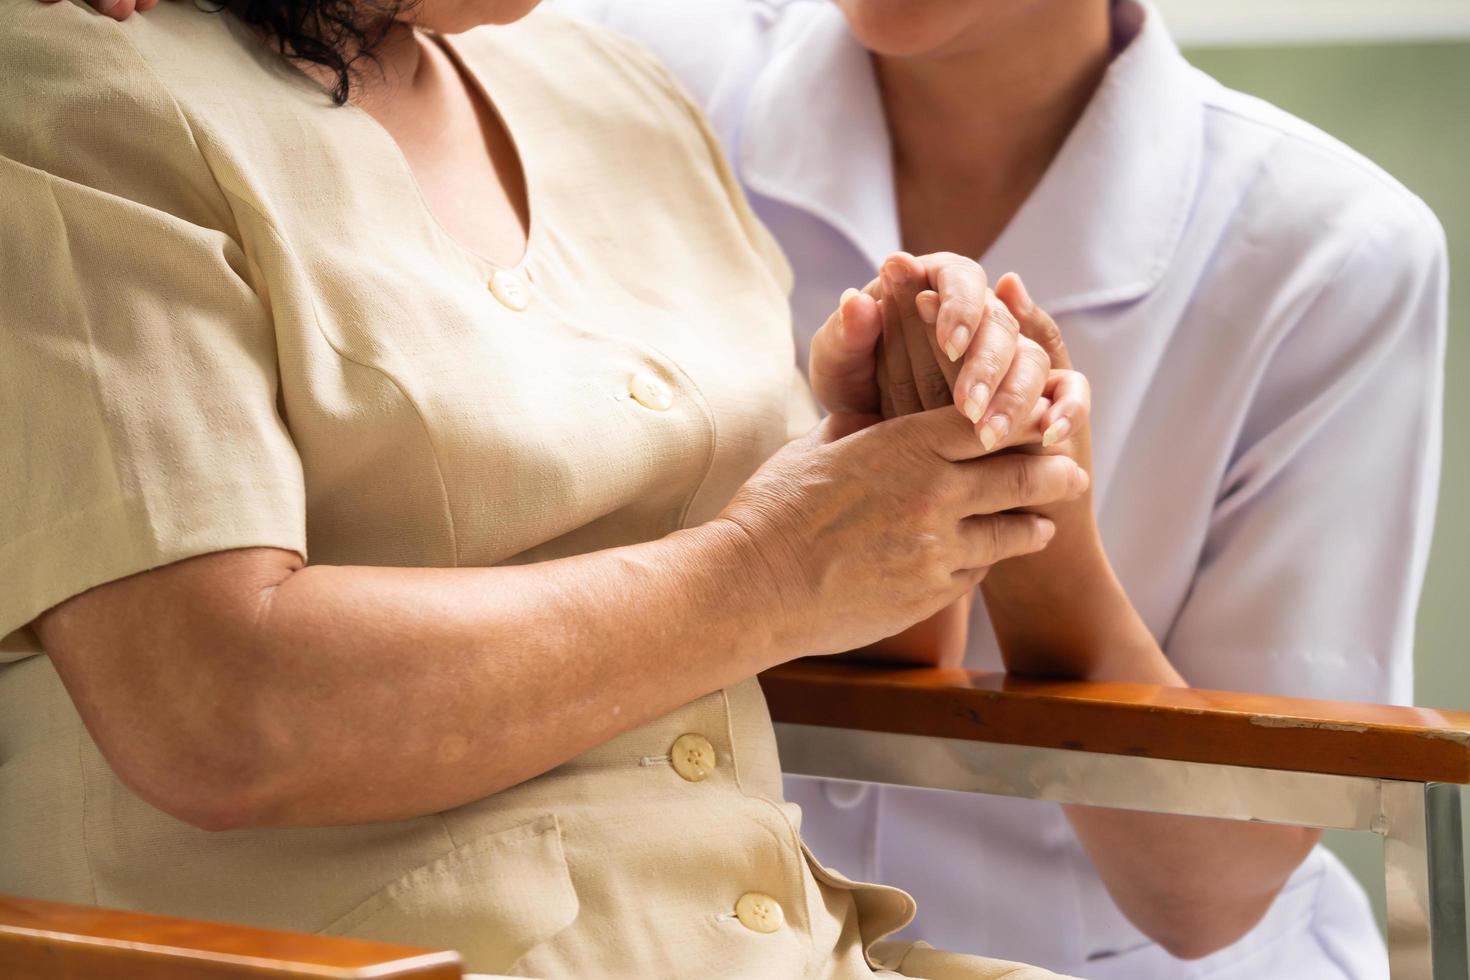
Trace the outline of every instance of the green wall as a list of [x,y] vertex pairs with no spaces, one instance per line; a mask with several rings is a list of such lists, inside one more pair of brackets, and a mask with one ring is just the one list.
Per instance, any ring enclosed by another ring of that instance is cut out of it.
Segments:
[[[1427,706],[1470,709],[1470,517],[1464,505],[1470,493],[1470,388],[1458,380],[1470,377],[1470,40],[1446,42],[1296,47],[1194,48],[1185,52],[1192,62],[1228,85],[1266,99],[1315,124],[1371,158],[1427,201],[1446,229],[1451,260],[1450,310],[1445,413],[1444,460],[1438,519],[1426,587],[1418,618],[1416,702]],[[1327,841],[1364,882],[1383,922],[1382,846],[1375,834],[1333,833]]]

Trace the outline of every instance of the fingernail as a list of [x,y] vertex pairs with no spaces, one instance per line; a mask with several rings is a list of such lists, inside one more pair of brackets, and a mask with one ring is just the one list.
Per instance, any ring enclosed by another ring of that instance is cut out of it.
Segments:
[[927,323],[932,324],[937,323],[939,302],[937,295],[932,291],[926,290],[916,295],[915,304],[921,319]]
[[957,327],[952,331],[950,339],[945,348],[947,354],[951,362],[957,361],[964,349],[970,337],[969,329],[962,325]]
[[1078,464],[1077,468],[1080,486],[1079,493],[1085,493],[1090,486],[1090,473]]
[[857,290],[849,287],[848,289],[844,290],[839,299],[839,305],[837,310],[836,329],[839,339],[845,340],[846,329],[844,308],[849,300],[859,294]]
[[988,401],[988,388],[983,384],[976,384],[972,388],[963,405],[963,410],[967,418],[974,424],[978,424]]
[[1042,445],[1048,447],[1062,440],[1069,431],[1070,425],[1068,419],[1064,417],[1054,422],[1043,434]]
[[883,270],[883,274],[889,281],[895,285],[903,285],[907,280],[907,272],[900,263],[895,262],[885,263]]
[[120,0],[97,0],[96,9],[100,12],[106,13],[116,6]]
[[1010,426],[1009,420],[1006,416],[997,415],[991,417],[982,429],[980,435],[982,445],[987,452],[993,450],[1004,438]]
[[1016,274],[1015,279],[1018,289],[1019,297],[1022,313],[1026,314],[1030,313],[1035,303],[1031,299],[1020,274]]
[[1055,524],[1050,520],[1042,517],[1038,522],[1038,533],[1043,543],[1047,543],[1054,537],[1056,530]]

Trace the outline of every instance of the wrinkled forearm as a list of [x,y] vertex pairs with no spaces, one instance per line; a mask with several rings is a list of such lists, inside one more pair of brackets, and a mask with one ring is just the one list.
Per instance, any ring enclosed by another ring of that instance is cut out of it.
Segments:
[[[206,578],[215,574],[238,582],[243,570],[218,567],[242,552],[206,556],[145,574],[165,577],[144,590],[134,577],[70,601],[81,605],[44,627],[48,646],[81,654],[53,657],[94,736],[120,774],[142,797],[181,818],[212,829],[252,825],[318,825],[402,819],[463,804],[523,781],[710,691],[738,682],[791,655],[770,624],[780,621],[768,590],[757,587],[738,533],[717,522],[654,542],[528,566],[444,569],[310,566],[262,589],[250,615],[207,615]],[[89,618],[137,640],[124,654],[79,641]]]
[[[750,573],[734,563],[738,556],[706,528],[653,543],[520,568],[485,569],[451,579],[435,570],[305,569],[279,590],[270,619],[271,645],[284,676],[315,676],[329,697],[304,704],[291,687],[293,703],[323,713],[292,740],[300,749],[332,760],[330,786],[317,777],[294,794],[288,822],[339,820],[352,788],[368,778],[382,789],[381,801],[350,804],[356,819],[389,819],[397,806],[438,810],[516,784],[706,693],[740,681],[774,662],[772,638],[760,634],[772,611],[753,607],[737,584]],[[338,622],[344,615],[361,626],[345,636]],[[385,727],[381,719],[395,717],[407,722]]]

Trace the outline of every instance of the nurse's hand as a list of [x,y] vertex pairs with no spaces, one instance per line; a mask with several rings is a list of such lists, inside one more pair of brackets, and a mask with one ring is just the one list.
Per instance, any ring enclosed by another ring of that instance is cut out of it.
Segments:
[[[1080,448],[1086,459],[1077,459],[1090,470],[1091,458],[1089,421],[1090,407],[1090,389],[1085,377],[1075,372],[1060,329],[1053,319],[1030,298],[1019,275],[1009,271],[997,283],[993,295],[1017,321],[1021,335],[1039,346],[1048,358],[1054,376],[1062,374],[1071,375],[1059,389],[1047,391],[1051,404],[1042,416],[1043,447],[1078,439],[1086,444]],[[1068,451],[1078,458],[1078,446],[1063,446],[1060,451]],[[920,297],[920,306],[924,305],[924,297]]]
[[861,290],[850,289],[840,298],[839,307],[812,339],[809,380],[820,404],[830,413],[875,414],[893,417],[953,403],[977,425],[977,436],[988,451],[1025,440],[1051,366],[1042,348],[1022,335],[1016,320],[988,290],[985,270],[976,262],[950,252],[919,257],[897,252],[884,261],[880,276]]
[[735,573],[768,588],[781,648],[793,655],[842,652],[865,646],[929,617],[970,592],[996,563],[1042,550],[1056,531],[1051,521],[1027,511],[1074,498],[1086,491],[1088,476],[1067,458],[1013,454],[985,458],[970,422],[949,406],[881,422],[872,416],[833,415],[768,461],[741,489],[719,517],[742,530],[751,553]]
[[[914,291],[912,285],[886,276],[883,281],[884,350],[903,342],[908,351],[908,369],[915,381],[906,388],[891,382],[893,414],[904,414],[928,407],[903,396],[910,390],[925,391],[936,384],[930,379],[943,375],[949,379],[950,396],[979,427],[981,440],[987,448],[1023,447],[1030,451],[1047,451],[1069,455],[1091,473],[1090,424],[1091,390],[1086,377],[1072,369],[1071,358],[1056,323],[1030,299],[1018,274],[1006,272],[987,296],[987,319],[1008,333],[1018,334],[1015,356],[998,393],[982,408],[986,384],[979,376],[981,357],[967,358],[962,368],[947,370],[940,358],[928,357],[914,339],[929,336],[931,324],[942,326],[941,297],[933,290]],[[902,342],[889,340],[901,332]]]

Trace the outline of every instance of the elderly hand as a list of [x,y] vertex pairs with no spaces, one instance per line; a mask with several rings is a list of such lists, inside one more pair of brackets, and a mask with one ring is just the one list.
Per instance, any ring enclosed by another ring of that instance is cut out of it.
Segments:
[[983,452],[970,423],[950,406],[884,421],[871,416],[834,415],[774,456],[743,486],[719,517],[742,530],[751,552],[741,569],[766,570],[782,646],[794,654],[843,652],[865,646],[924,620],[972,591],[995,562],[1041,550],[1055,533],[1050,520],[1025,511],[1073,498],[1085,491],[1089,478],[1066,458],[1017,454],[978,460]]

